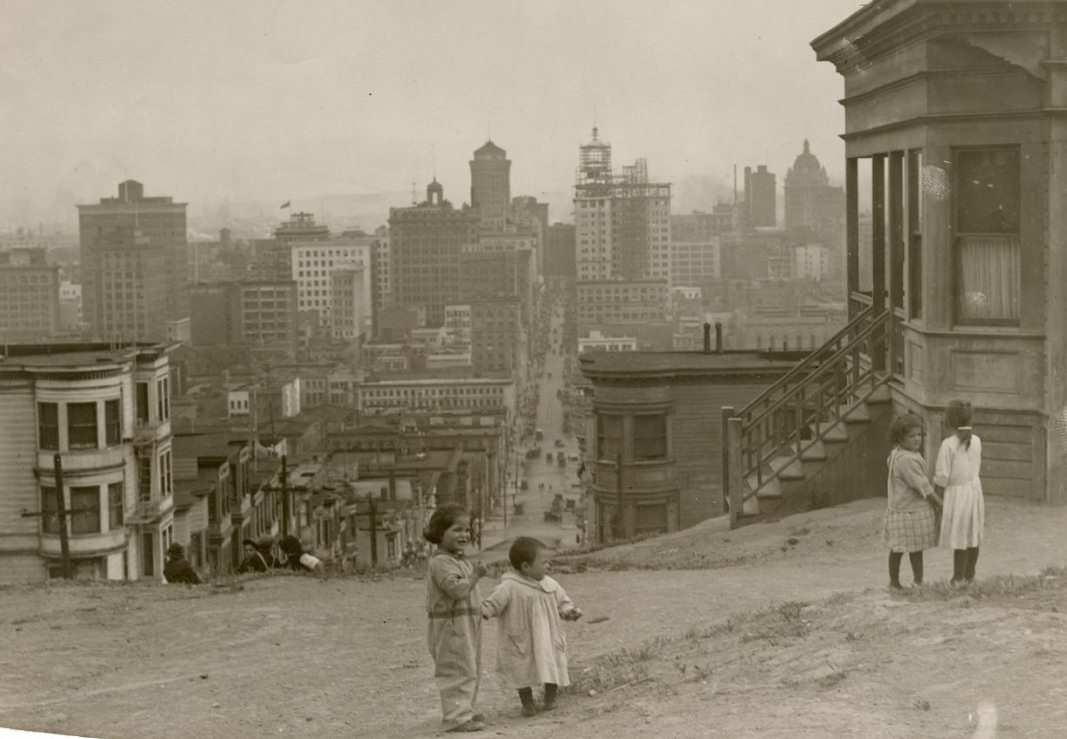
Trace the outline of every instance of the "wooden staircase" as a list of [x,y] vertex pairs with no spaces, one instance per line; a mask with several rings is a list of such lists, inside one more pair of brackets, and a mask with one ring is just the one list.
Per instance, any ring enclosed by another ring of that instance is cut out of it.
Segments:
[[832,338],[738,412],[724,407],[723,477],[732,527],[880,493],[878,480],[884,484],[884,465],[892,406],[884,360],[890,328],[889,310],[876,314],[868,307]]

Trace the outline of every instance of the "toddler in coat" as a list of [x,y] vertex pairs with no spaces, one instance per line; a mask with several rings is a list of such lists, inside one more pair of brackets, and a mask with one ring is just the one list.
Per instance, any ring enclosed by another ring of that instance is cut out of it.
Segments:
[[482,616],[486,619],[498,617],[497,669],[506,687],[517,690],[522,704],[522,716],[531,716],[539,712],[533,698],[533,686],[544,684],[543,710],[551,710],[556,707],[557,687],[570,685],[566,654],[566,640],[560,620],[577,620],[582,615],[557,581],[545,574],[550,559],[548,550],[540,541],[527,537],[518,537],[509,549],[509,560],[513,569],[503,575],[500,582],[482,603]]
[[484,717],[475,711],[479,682],[480,621],[478,609],[477,584],[486,572],[485,564],[468,560],[464,551],[470,539],[470,520],[467,511],[457,504],[447,503],[436,508],[424,532],[426,540],[437,546],[437,551],[427,563],[427,579],[428,646],[435,663],[434,678],[440,694],[444,727],[447,732],[475,732],[485,729]]

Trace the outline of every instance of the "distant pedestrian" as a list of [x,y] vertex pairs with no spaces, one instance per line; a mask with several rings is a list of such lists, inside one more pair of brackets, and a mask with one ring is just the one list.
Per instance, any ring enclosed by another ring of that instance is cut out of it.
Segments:
[[566,639],[560,620],[577,620],[582,615],[556,580],[546,574],[550,559],[548,549],[541,541],[528,537],[518,537],[509,549],[509,560],[513,568],[503,575],[500,582],[482,603],[482,618],[498,617],[497,669],[506,687],[518,691],[523,716],[533,716],[539,711],[533,699],[533,687],[544,684],[543,711],[556,708],[557,688],[570,685],[566,652]]
[[322,566],[321,560],[305,550],[300,540],[295,536],[290,534],[283,537],[279,542],[278,547],[282,554],[282,559],[280,566],[298,571],[315,572],[321,572]]
[[470,520],[468,512],[457,504],[449,503],[436,507],[424,532],[425,539],[437,546],[437,551],[429,560],[427,571],[428,646],[435,663],[434,679],[440,693],[444,727],[448,732],[469,732],[485,729],[484,717],[474,711],[479,685],[480,661],[480,623],[478,605],[477,584],[487,571],[482,562],[471,563],[465,556],[464,550],[470,540]]
[[267,555],[264,554],[258,546],[256,540],[247,538],[242,541],[245,556],[238,568],[238,573],[242,574],[247,573],[263,573],[268,571],[271,566],[267,559]]
[[166,582],[170,584],[201,584],[202,580],[186,559],[183,547],[177,543],[173,543],[167,548],[166,559],[163,572]]
[[884,525],[884,540],[889,549],[890,589],[902,589],[899,576],[903,553],[908,553],[915,586],[923,583],[923,551],[937,546],[936,510],[940,508],[941,501],[927,477],[925,462],[919,452],[923,443],[922,421],[918,416],[909,413],[895,419],[891,428],[891,438],[894,446],[888,458],[887,498],[888,502]]
[[949,402],[945,414],[945,427],[953,433],[942,441],[935,466],[934,484],[936,489],[944,491],[944,511],[941,526],[941,545],[954,550],[952,585],[962,585],[973,581],[984,530],[984,497],[980,480],[981,454],[982,447],[980,438],[972,433],[972,407],[969,401],[954,400]]

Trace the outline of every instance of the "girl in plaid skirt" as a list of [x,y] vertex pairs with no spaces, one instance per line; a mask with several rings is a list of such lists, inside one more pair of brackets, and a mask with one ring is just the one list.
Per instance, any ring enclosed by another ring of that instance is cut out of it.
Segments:
[[937,546],[938,536],[935,510],[940,508],[942,502],[926,476],[925,463],[919,452],[923,442],[922,420],[914,414],[906,414],[894,420],[891,431],[891,437],[894,447],[887,460],[888,468],[887,490],[888,504],[884,524],[883,536],[889,551],[890,589],[902,589],[899,574],[903,553],[908,553],[915,586],[923,582],[923,551]]

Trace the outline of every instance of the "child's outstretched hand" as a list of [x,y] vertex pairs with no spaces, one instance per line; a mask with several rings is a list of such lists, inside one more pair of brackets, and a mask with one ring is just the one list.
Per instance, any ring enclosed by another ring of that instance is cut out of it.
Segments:
[[575,621],[579,620],[583,615],[580,609],[576,608],[563,612],[562,617],[564,620]]
[[479,578],[484,577],[487,573],[487,568],[485,564],[480,561],[475,561],[473,564],[473,571],[475,576]]

